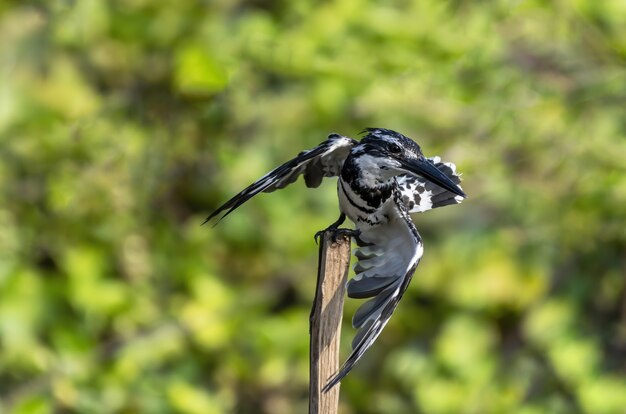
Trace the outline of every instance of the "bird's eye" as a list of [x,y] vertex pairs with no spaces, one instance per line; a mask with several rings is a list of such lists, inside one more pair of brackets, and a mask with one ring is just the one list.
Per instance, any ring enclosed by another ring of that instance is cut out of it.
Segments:
[[393,153],[400,153],[402,150],[400,146],[394,143],[390,143],[388,147],[390,152]]

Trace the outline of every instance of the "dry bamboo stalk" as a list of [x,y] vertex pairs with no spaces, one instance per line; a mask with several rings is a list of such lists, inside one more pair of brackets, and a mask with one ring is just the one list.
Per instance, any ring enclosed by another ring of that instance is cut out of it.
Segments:
[[325,384],[339,368],[339,356],[340,334],[347,278],[350,259],[350,238],[343,236],[338,238],[336,243],[331,242],[332,232],[328,231],[323,234],[320,243],[317,286],[310,321],[310,376],[309,399],[309,414],[336,414],[338,409],[340,383],[325,393],[321,391]]

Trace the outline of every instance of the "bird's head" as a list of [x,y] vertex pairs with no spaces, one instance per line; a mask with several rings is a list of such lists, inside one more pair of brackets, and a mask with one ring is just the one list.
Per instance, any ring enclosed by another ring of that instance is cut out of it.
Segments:
[[465,193],[430,161],[423,154],[418,144],[411,139],[397,132],[388,129],[378,128],[368,128],[363,131],[368,134],[361,141],[362,146],[360,160],[361,168],[365,170],[378,170],[383,177],[391,177],[403,174],[418,175],[447,190],[462,197],[466,197]]

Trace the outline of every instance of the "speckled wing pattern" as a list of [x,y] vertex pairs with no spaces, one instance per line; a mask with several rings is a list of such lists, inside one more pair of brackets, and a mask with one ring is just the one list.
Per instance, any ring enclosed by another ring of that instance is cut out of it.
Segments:
[[219,207],[206,219],[205,223],[224,212],[218,221],[222,219],[251,198],[261,192],[271,192],[283,188],[297,180],[300,175],[304,175],[306,186],[314,188],[318,187],[324,177],[337,176],[340,172],[343,164],[353,146],[358,144],[358,141],[336,134],[330,134],[327,140],[321,143],[315,148],[301,152],[298,156],[271,171],[253,183]]
[[394,196],[394,205],[389,214],[390,221],[384,225],[374,226],[362,225],[357,227],[361,232],[357,241],[359,246],[354,253],[358,260],[355,269],[355,276],[347,283],[347,293],[350,298],[371,298],[359,307],[352,319],[352,326],[359,329],[352,343],[353,351],[339,371],[325,386],[323,390],[329,390],[348,373],[380,334],[392,315],[406,290],[423,253],[423,245],[419,234],[409,215],[409,211],[403,202],[401,193],[397,190]]
[[[463,198],[435,184],[420,177],[412,175],[401,175],[396,178],[400,192],[402,193],[402,200],[410,213],[424,212],[428,210],[453,204],[458,204],[462,202]],[[460,173],[457,173],[455,164],[442,162],[439,157],[428,158],[436,167],[453,181],[457,186],[461,182]]]

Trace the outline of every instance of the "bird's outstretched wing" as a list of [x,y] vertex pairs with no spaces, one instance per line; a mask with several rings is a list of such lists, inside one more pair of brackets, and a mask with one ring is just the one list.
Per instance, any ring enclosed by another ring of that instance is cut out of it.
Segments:
[[[455,194],[429,181],[414,175],[401,175],[396,178],[400,192],[402,193],[402,200],[410,213],[423,212],[428,210],[453,204],[458,204],[463,201],[463,197]],[[460,173],[457,172],[455,164],[442,162],[439,157],[428,158],[436,167],[453,181],[457,185],[461,182]]]
[[353,146],[359,142],[337,134],[330,134],[327,140],[321,143],[316,147],[302,152],[296,157],[271,171],[233,197],[208,216],[205,223],[222,213],[225,212],[218,221],[225,217],[241,205],[260,192],[269,192],[283,188],[296,181],[299,176],[303,174],[307,186],[314,188],[319,186],[323,178],[338,175],[344,162]]
[[423,245],[419,234],[409,215],[409,211],[402,201],[402,194],[397,190],[394,196],[394,204],[389,215],[390,221],[383,225],[361,228],[358,242],[360,247],[354,251],[358,261],[354,269],[356,276],[347,283],[347,295],[352,298],[372,298],[359,307],[352,320],[353,327],[359,329],[352,343],[353,351],[336,375],[329,380],[323,390],[328,391],[348,373],[381,333],[393,313],[406,290],[423,253]]

